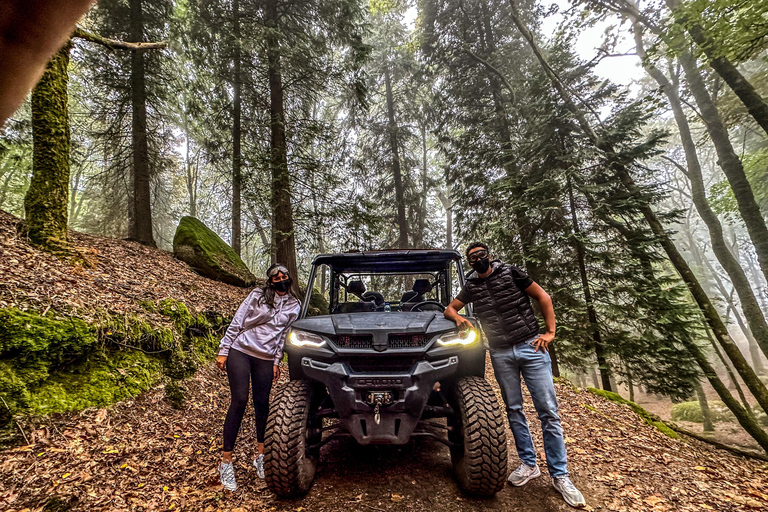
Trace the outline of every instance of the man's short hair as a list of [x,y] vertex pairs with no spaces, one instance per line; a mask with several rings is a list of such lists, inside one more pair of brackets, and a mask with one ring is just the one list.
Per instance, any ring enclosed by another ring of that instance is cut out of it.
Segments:
[[481,247],[487,251],[489,251],[489,250],[488,246],[484,243],[480,242],[474,242],[470,244],[469,244],[467,248],[466,249],[465,254],[468,258],[471,250],[477,248],[477,247]]

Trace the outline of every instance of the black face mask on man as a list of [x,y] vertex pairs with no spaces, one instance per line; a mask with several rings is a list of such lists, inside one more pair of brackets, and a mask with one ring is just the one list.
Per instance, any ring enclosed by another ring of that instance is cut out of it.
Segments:
[[488,269],[490,265],[490,260],[488,256],[484,258],[480,258],[475,261],[471,264],[472,268],[479,274],[485,273]]
[[270,285],[274,290],[278,292],[283,293],[287,292],[291,287],[292,283],[292,279],[288,278],[277,282],[270,281]]

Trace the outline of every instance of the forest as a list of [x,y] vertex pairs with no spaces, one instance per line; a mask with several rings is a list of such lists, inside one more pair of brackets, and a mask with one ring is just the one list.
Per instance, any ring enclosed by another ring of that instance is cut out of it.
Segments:
[[[463,249],[473,240],[488,243],[493,257],[522,267],[552,296],[557,316],[557,340],[551,349],[554,376],[648,408],[666,421],[678,421],[699,437],[765,458],[768,442],[768,0],[98,0],[49,63],[42,78],[0,132],[0,207],[21,233],[7,228],[3,249],[18,237],[56,260],[89,263],[88,240],[113,239],[171,252],[181,217],[195,217],[225,241],[256,277],[278,261],[305,285],[314,255],[347,251],[431,248]],[[0,369],[12,368],[19,354],[21,316],[79,315],[94,335],[88,349],[44,363],[51,375],[106,340],[116,328],[112,314],[57,309],[55,300],[30,305],[8,252],[0,254],[0,341]],[[27,369],[0,377],[0,424],[17,437],[27,414],[75,411],[107,402],[80,402],[46,410]],[[186,336],[196,314],[189,298],[192,317],[183,317],[171,302],[143,308],[172,322],[167,344]],[[229,290],[217,299],[219,318],[195,320],[217,330],[242,299]],[[179,356],[172,363],[194,367],[163,377],[178,388],[200,367]],[[137,322],[117,343],[130,345],[141,328]],[[168,349],[155,335],[142,351]],[[200,346],[200,354],[210,360],[212,348]],[[26,266],[30,276],[43,267]]]

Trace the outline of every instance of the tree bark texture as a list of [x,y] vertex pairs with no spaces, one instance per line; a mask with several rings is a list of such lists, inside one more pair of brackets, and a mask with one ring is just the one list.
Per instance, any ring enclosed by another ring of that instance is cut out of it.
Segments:
[[232,136],[233,140],[232,203],[232,249],[241,256],[241,131],[241,44],[240,23],[239,0],[233,0],[232,6],[233,26],[233,82],[233,117]]
[[680,133],[682,145],[685,153],[687,170],[685,174],[690,181],[692,199],[697,211],[707,227],[712,245],[713,252],[728,275],[739,297],[744,315],[757,342],[765,354],[768,355],[768,325],[758,303],[748,278],[737,260],[729,249],[725,240],[721,223],[707,201],[706,192],[696,146],[677,89],[660,70],[653,66],[645,57],[641,26],[637,20],[633,20],[637,53],[643,60],[644,68],[659,85],[667,97]]
[[47,65],[41,79],[33,90],[31,99],[33,139],[33,172],[29,188],[24,199],[27,235],[32,243],[52,252],[66,252],[68,245],[68,236],[67,232],[68,214],[67,210],[70,166],[70,132],[67,103],[69,53],[72,46],[71,41],[67,41],[65,45],[54,55]]
[[285,127],[284,98],[281,69],[281,61],[278,31],[278,0],[270,0],[266,3],[265,18],[269,31],[266,38],[268,69],[268,77],[270,92],[270,117],[271,139],[270,165],[272,173],[272,191],[271,203],[273,215],[273,241],[276,261],[286,266],[294,279],[295,292],[298,292],[298,277],[295,250],[295,240],[291,201],[291,187],[287,159],[287,147]]
[[[607,140],[598,136],[587,120],[583,112],[576,106],[567,90],[544,57],[530,32],[519,17],[515,0],[510,0],[512,18],[523,36],[527,40],[539,62],[563,101],[565,106],[572,114],[584,133],[594,146],[605,154],[611,167],[616,173],[622,184],[635,199],[641,212],[667,254],[670,260],[686,284],[716,337],[750,391],[763,408],[768,404],[768,389],[755,373],[729,335],[725,326],[704,290],[685,260],[675,246],[661,222],[644,199],[628,170],[618,157],[611,143]],[[698,361],[698,355],[689,348]],[[700,352],[694,343],[693,348]],[[768,438],[765,446],[768,447]]]
[[[131,238],[145,245],[156,247],[152,229],[152,219],[150,177],[150,167],[147,134],[146,89],[144,58],[144,50],[132,50],[131,71],[132,133],[133,180],[133,214],[131,230]],[[130,0],[130,22],[131,36],[134,41],[143,41],[143,25],[142,0]]]
[[398,128],[395,117],[393,94],[390,75],[389,68],[385,66],[384,76],[385,80],[386,98],[388,118],[388,130],[390,146],[390,150],[392,154],[392,168],[394,180],[396,199],[398,234],[398,249],[406,249],[409,247],[408,240],[408,234],[404,200],[404,191],[399,153],[398,132]]

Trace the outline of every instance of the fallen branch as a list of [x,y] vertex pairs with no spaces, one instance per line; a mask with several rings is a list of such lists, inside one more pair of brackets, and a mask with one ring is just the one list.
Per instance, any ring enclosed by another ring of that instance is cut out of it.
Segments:
[[717,448],[725,450],[740,456],[757,459],[765,461],[768,461],[768,456],[757,452],[749,451],[721,443],[708,438],[702,435],[677,426],[673,423],[667,423],[665,422],[668,427],[677,432],[714,446]]
[[163,49],[167,47],[167,42],[127,42],[105,38],[105,37],[87,31],[78,26],[77,26],[71,37],[76,37],[98,44],[105,46],[111,49],[140,50]]

